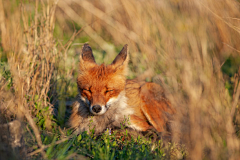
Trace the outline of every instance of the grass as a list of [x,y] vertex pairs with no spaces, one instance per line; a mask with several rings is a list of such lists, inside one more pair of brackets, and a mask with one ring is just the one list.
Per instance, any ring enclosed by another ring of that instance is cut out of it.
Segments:
[[[140,1],[134,0],[130,1],[120,0],[113,2],[109,0],[101,1],[46,1],[42,0],[30,1],[0,1],[0,22],[1,26],[0,63],[0,124],[16,120],[21,121],[23,132],[22,150],[10,149],[4,150],[5,144],[0,145],[3,149],[0,153],[6,152],[12,155],[13,159],[25,158],[38,159],[187,159],[238,159],[240,151],[240,117],[239,100],[240,88],[239,81],[240,77],[239,34],[239,2],[234,0],[210,1],[204,0],[200,2],[184,0],[174,1]],[[65,105],[68,101],[73,101],[78,92],[75,80],[78,74],[78,55],[84,42],[90,43],[94,50],[94,55],[98,63],[110,63],[124,44],[128,42],[130,50],[129,78],[137,78],[142,80],[153,81],[162,85],[165,89],[167,95],[177,112],[174,119],[171,143],[163,141],[153,141],[147,137],[142,136],[131,138],[131,133],[124,127],[119,135],[119,131],[111,132],[111,136],[107,130],[102,136],[84,133],[77,135],[66,125],[70,108]]]
[[[53,137],[52,141],[46,150],[46,155],[48,159],[77,159],[81,158],[85,159],[89,158],[94,159],[142,159],[143,157],[146,159],[169,159],[170,156],[175,157],[177,156],[173,154],[178,154],[177,157],[185,156],[184,153],[179,152],[173,144],[169,144],[168,146],[163,147],[161,140],[157,143],[153,143],[149,140],[143,139],[139,137],[135,140],[125,141],[116,138],[116,135],[112,134],[113,135],[104,134],[100,137],[96,138],[86,133],[79,134],[81,135],[71,137],[71,139],[56,145],[56,143],[59,138]],[[168,150],[168,153],[172,153],[172,155],[168,155],[164,152]],[[34,158],[39,158],[42,156],[34,156]],[[47,137],[45,137],[46,142],[47,141]]]

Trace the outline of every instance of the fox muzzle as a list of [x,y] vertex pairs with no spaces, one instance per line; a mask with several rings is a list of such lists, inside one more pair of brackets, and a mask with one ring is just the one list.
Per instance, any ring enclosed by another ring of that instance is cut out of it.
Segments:
[[103,115],[107,110],[108,109],[104,106],[98,105],[92,105],[94,106],[90,106],[90,112],[94,115]]

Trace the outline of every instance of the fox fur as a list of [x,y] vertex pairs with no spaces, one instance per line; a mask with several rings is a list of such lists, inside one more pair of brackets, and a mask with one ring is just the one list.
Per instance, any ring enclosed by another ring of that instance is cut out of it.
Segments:
[[101,133],[108,128],[120,128],[123,122],[128,122],[124,124],[128,127],[138,131],[146,131],[154,128],[158,132],[162,132],[166,129],[166,125],[169,119],[169,116],[173,115],[175,111],[166,97],[161,86],[157,84],[148,82],[140,82],[136,80],[127,80],[126,78],[128,61],[129,60],[128,51],[128,47],[126,44],[121,51],[110,65],[101,64],[101,65],[96,64],[91,48],[88,44],[84,44],[80,58],[80,73],[77,79],[77,82],[79,93],[73,105],[73,109],[69,121],[70,126],[76,129],[77,132],[89,131],[94,128],[95,135]]

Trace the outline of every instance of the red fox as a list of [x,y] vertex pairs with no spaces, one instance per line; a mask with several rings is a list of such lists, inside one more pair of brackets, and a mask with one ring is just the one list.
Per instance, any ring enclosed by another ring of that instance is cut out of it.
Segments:
[[94,128],[95,134],[101,133],[108,128],[112,128],[121,127],[121,123],[128,117],[129,122],[126,126],[138,131],[146,131],[150,129],[154,129],[158,132],[162,132],[165,130],[169,115],[173,115],[175,111],[166,97],[161,86],[157,84],[148,82],[139,82],[136,80],[126,80],[127,69],[129,57],[128,54],[128,45],[126,44],[114,60],[110,65],[101,64],[101,65],[96,64],[91,48],[88,44],[84,44],[80,58],[80,73],[77,79],[77,83],[79,91],[79,94],[76,101],[73,105],[73,110],[69,120],[70,126],[76,129],[78,132],[89,131],[90,127]]

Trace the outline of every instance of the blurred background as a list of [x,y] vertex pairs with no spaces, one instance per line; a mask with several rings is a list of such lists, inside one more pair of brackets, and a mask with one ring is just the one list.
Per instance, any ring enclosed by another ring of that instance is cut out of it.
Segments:
[[[240,84],[240,12],[238,0],[170,0],[166,1],[162,0],[104,0],[100,1],[94,0],[89,1],[85,0],[0,0],[0,113],[0,128],[11,122],[25,129],[19,131],[19,144],[15,144],[12,140],[2,139],[5,143],[0,152],[19,158],[13,155],[19,153],[27,157],[59,158],[55,155],[51,157],[52,150],[48,151],[46,146],[54,142],[50,135],[57,135],[60,140],[69,136],[66,122],[70,113],[69,106],[78,92],[76,82],[76,78],[79,72],[78,68],[79,54],[84,43],[89,43],[92,48],[97,63],[110,64],[124,44],[128,44],[130,57],[128,79],[136,78],[140,80],[152,81],[159,84],[166,90],[166,94],[177,111],[173,124],[172,142],[184,146],[187,155],[176,159],[228,159],[240,159],[240,110],[239,106]],[[17,146],[21,149],[11,150]],[[65,159],[68,153],[66,149]],[[76,149],[70,154],[75,153]]]

